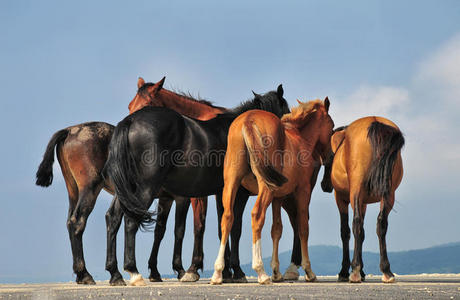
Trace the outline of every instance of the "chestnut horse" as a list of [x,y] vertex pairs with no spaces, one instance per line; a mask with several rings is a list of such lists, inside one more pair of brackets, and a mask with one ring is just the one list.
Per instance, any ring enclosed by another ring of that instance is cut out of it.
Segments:
[[[361,282],[364,278],[362,255],[362,246],[364,238],[364,220],[367,204],[380,202],[380,212],[377,219],[377,232],[380,248],[380,268],[383,274],[382,281],[386,283],[394,282],[395,278],[391,271],[386,248],[386,235],[388,224],[388,216],[394,204],[395,198],[395,191],[401,182],[403,174],[403,166],[400,152],[404,144],[404,138],[399,128],[391,121],[385,118],[372,116],[359,119],[355,121],[348,126],[334,133],[331,140],[332,150],[335,154],[332,165],[331,179],[335,193],[335,197],[341,220],[341,235],[343,246],[343,255],[342,268],[338,276],[339,281]],[[353,233],[355,241],[351,276],[349,272],[350,265],[349,250],[350,229],[348,223],[348,207],[350,203],[353,211]]]
[[[113,195],[114,189],[110,180],[104,179],[101,174],[102,169],[107,159],[109,143],[115,126],[102,122],[91,122],[76,125],[60,130],[53,135],[48,144],[42,161],[36,175],[36,185],[47,187],[51,185],[53,178],[54,148],[56,148],[57,157],[65,180],[69,198],[69,207],[67,224],[73,257],[73,271],[77,275],[76,282],[80,284],[96,284],[87,270],[83,253],[82,235],[85,229],[87,219],[94,207],[96,200],[102,188]],[[210,119],[226,110],[212,105],[202,101],[196,101],[188,97],[174,93],[162,88],[165,78],[155,84],[145,83],[143,79],[139,77],[138,84],[138,92],[129,105],[130,113],[146,105],[172,107],[182,113],[198,119],[205,120]],[[108,235],[108,254],[106,268],[111,274],[110,283],[114,285],[125,285],[123,279],[118,270],[115,249],[116,237],[122,218],[122,214],[118,201],[113,201],[106,215]],[[183,236],[183,225],[179,224],[175,229],[176,236],[174,264],[177,270],[183,269],[179,258],[181,254],[179,250]],[[204,227],[204,220],[195,219],[195,227],[200,229],[195,236],[194,255],[202,257],[202,247],[199,241],[201,233],[201,244]],[[184,207],[190,204],[188,198],[179,198],[175,200],[181,203],[177,206]],[[166,202],[171,202],[172,197],[164,193],[159,201]],[[204,199],[196,199],[191,203],[195,206],[201,207]],[[183,220],[185,225],[185,218],[177,218]]]
[[253,247],[253,258],[252,267],[258,274],[258,282],[262,284],[270,283],[270,279],[264,270],[261,253],[261,233],[265,218],[266,209],[272,202],[273,216],[273,224],[271,232],[273,241],[272,268],[274,281],[281,281],[282,277],[279,271],[278,245],[282,232],[281,215],[280,211],[283,199],[292,194],[286,201],[294,201],[297,212],[297,220],[302,256],[302,266],[306,273],[306,281],[313,281],[317,278],[311,269],[308,253],[308,210],[311,193],[311,179],[315,170],[315,160],[312,154],[316,148],[321,150],[320,155],[325,158],[330,149],[330,139],[334,124],[328,113],[330,103],[328,97],[324,101],[316,100],[305,103],[299,102],[299,106],[293,109],[291,113],[284,115],[281,120],[274,115],[265,111],[253,110],[240,115],[231,125],[228,137],[228,145],[224,163],[224,184],[223,197],[224,213],[221,224],[222,238],[218,256],[215,263],[215,271],[211,280],[212,284],[222,284],[222,271],[224,267],[224,250],[233,221],[233,206],[235,202],[236,191],[242,186],[254,194],[258,194],[252,213]]

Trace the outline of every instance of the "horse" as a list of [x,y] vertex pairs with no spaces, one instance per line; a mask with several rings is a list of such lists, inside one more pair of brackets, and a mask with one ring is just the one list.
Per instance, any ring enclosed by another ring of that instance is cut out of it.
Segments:
[[[51,186],[53,179],[53,167],[55,149],[68,192],[69,206],[67,223],[73,258],[73,271],[77,276],[75,281],[79,284],[96,284],[86,268],[83,252],[82,236],[86,226],[87,219],[94,207],[97,198],[102,188],[113,195],[114,191],[113,185],[109,179],[104,179],[101,173],[107,159],[109,143],[115,126],[104,122],[89,122],[72,126],[59,130],[53,135],[48,144],[41,163],[36,174],[36,185],[44,187]],[[215,107],[204,101],[197,101],[189,97],[171,92],[163,88],[165,77],[155,84],[147,83],[140,77],[137,84],[138,91],[129,106],[130,113],[134,112],[141,105],[172,107],[182,113],[198,119],[205,120],[212,118],[225,111],[223,108]],[[122,218],[121,210],[117,202],[113,201],[106,215],[109,236],[107,241],[109,254],[107,259],[106,268],[111,274],[110,284],[115,285],[126,285],[117,267],[116,252],[116,233],[119,228]],[[180,249],[184,226],[181,222],[175,229],[176,237],[173,264],[177,270],[183,269],[180,259],[181,254]],[[199,229],[195,236],[194,256],[198,256],[202,245],[204,226],[202,219],[195,219],[195,227]],[[190,201],[184,198],[176,198],[179,206],[188,208]],[[171,202],[171,196],[164,193],[159,201]],[[200,206],[203,199],[195,199],[191,203],[195,206]],[[156,254],[150,256],[156,259]]]
[[[194,223],[195,239],[200,242],[195,244],[192,259],[192,263],[187,271],[182,268],[181,255],[182,244],[184,233],[186,216],[189,210],[190,202],[187,198],[176,196],[175,232],[176,240],[174,248],[173,268],[178,274],[178,279],[182,282],[193,282],[199,280],[200,276],[198,270],[203,268],[203,236],[205,228],[205,220],[207,213],[207,197],[195,198],[190,198],[194,217]],[[224,282],[237,282],[242,283],[247,282],[245,274],[240,267],[239,254],[239,241],[241,234],[241,227],[242,216],[246,203],[241,201],[234,209],[237,221],[233,227],[231,235],[232,239],[231,248],[227,245],[226,255],[226,259],[229,263],[224,271]],[[172,198],[164,197],[160,197],[158,204],[158,211],[154,234],[154,241],[149,262],[150,273],[149,280],[153,282],[161,282],[162,280],[157,268],[157,258],[160,245],[165,233],[167,221],[172,203]],[[129,105],[130,113],[138,110],[146,106],[151,106],[151,95],[154,91],[152,86],[152,91],[148,93],[143,92],[136,95]],[[206,100],[195,100],[210,106],[211,118],[216,114],[228,111],[228,109],[221,107],[216,107]],[[220,222],[220,217],[223,212],[221,201],[217,201],[217,214]],[[160,106],[163,95],[157,95],[153,106]],[[169,108],[174,107],[174,102],[167,99]],[[199,107],[205,117],[207,109]],[[165,90],[165,96],[172,93]],[[261,97],[257,93],[253,92],[255,97]],[[220,236],[220,224],[218,230]]]
[[[246,112],[235,119],[229,130],[227,150],[224,163],[224,182],[223,199],[224,211],[221,224],[222,238],[218,255],[214,266],[215,270],[211,280],[211,284],[221,284],[224,265],[224,250],[234,218],[232,209],[234,204],[237,190],[242,186],[253,194],[258,194],[256,202],[252,211],[253,253],[252,267],[258,274],[258,282],[263,285],[271,282],[270,277],[265,273],[261,255],[261,233],[265,219],[266,210],[272,202],[273,220],[271,234],[273,242],[273,250],[271,263],[274,281],[281,281],[282,277],[279,271],[278,244],[282,233],[281,214],[280,210],[283,201],[293,201],[297,211],[297,221],[302,254],[302,266],[306,273],[306,281],[314,281],[316,276],[311,269],[308,253],[308,209],[311,192],[311,180],[315,167],[312,154],[315,148],[320,149],[321,156],[325,158],[330,148],[330,139],[334,124],[328,113],[330,102],[327,97],[324,101],[314,100],[307,103],[299,102],[299,106],[293,108],[291,113],[285,115],[280,119],[268,112],[257,110]],[[290,195],[294,197],[282,199]]]
[[[395,277],[391,271],[386,248],[386,234],[388,226],[388,216],[393,207],[395,199],[395,191],[400,184],[403,176],[403,166],[401,154],[401,150],[405,142],[402,132],[394,122],[382,117],[371,116],[356,120],[346,127],[342,127],[334,133],[331,139],[331,147],[333,152],[332,169],[330,174],[341,222],[341,237],[343,245],[343,253],[342,268],[338,275],[338,281],[349,281],[357,284],[366,278],[363,271],[362,246],[364,239],[364,219],[367,205],[373,203],[380,203],[380,212],[377,219],[377,234],[379,239],[380,257],[380,268],[383,274],[382,279],[383,283],[390,283],[395,281]],[[348,223],[348,207],[350,203],[353,211],[353,219],[352,228],[355,241],[353,259],[351,263],[352,273],[349,273],[350,264],[349,249],[350,229]]]
[[[139,226],[146,227],[154,222],[153,214],[148,210],[154,198],[161,189],[171,194],[189,197],[203,197],[215,194],[218,210],[223,186],[222,163],[226,148],[228,130],[232,121],[243,112],[253,109],[261,109],[269,111],[280,117],[290,110],[283,96],[283,88],[280,84],[276,90],[262,95],[254,94],[254,98],[227,112],[207,121],[200,121],[181,115],[170,109],[159,107],[146,107],[130,115],[118,123],[109,147],[109,156],[104,170],[114,183],[116,194],[125,215],[125,227],[128,235],[125,250],[125,270],[130,271],[133,284],[143,284],[143,278],[137,271],[135,259],[135,236]],[[242,188],[239,193],[240,203],[246,204],[249,194]]]

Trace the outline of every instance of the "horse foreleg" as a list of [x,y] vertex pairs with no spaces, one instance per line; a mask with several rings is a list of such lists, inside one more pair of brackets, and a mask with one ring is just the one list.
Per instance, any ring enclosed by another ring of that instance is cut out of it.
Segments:
[[183,282],[194,282],[199,280],[200,276],[198,272],[199,269],[203,269],[203,261],[204,257],[203,248],[203,241],[205,228],[205,224],[207,211],[207,197],[203,197],[201,198],[191,198],[190,201],[191,201],[194,218],[194,247],[192,259],[192,263],[187,271],[180,281]]
[[162,282],[161,275],[157,268],[157,263],[159,248],[165,233],[166,229],[167,221],[173,201],[173,199],[169,197],[163,197],[163,196],[159,198],[158,205],[158,213],[155,225],[154,234],[154,241],[152,247],[151,254],[148,263],[150,271],[149,280],[152,282]]
[[182,262],[182,249],[184,234],[185,234],[187,214],[190,206],[190,199],[183,197],[176,197],[175,227],[174,231],[175,237],[174,249],[173,260],[172,266],[174,271],[178,273],[177,278],[180,280],[184,276],[185,272]]
[[348,210],[349,198],[348,194],[343,194],[335,192],[336,203],[340,214],[340,222],[341,230],[340,228],[341,235],[343,255],[342,262],[342,266],[341,270],[338,275],[338,281],[343,282],[349,282],[349,275],[350,261],[349,250],[350,230],[348,222]]
[[278,251],[280,238],[281,238],[283,229],[281,217],[281,205],[282,199],[275,199],[272,204],[272,211],[273,221],[272,225],[271,234],[273,245],[272,258],[271,262],[272,272],[272,278],[271,276],[273,282],[279,282],[283,280],[283,277],[279,269],[279,255]]
[[107,235],[107,244],[106,265],[105,269],[110,272],[111,276],[109,283],[113,286],[122,286],[126,285],[121,274],[118,269],[118,265],[116,251],[116,243],[117,233],[120,227],[123,215],[120,204],[116,197],[114,197],[110,206],[105,216],[106,221]]
[[380,253],[380,268],[383,274],[382,281],[385,283],[391,283],[395,282],[395,278],[393,274],[390,269],[390,265],[387,254],[386,243],[386,236],[388,225],[388,215],[392,208],[394,201],[394,193],[392,193],[387,201],[383,200],[381,202],[380,208],[380,212],[377,219],[377,234],[379,239]]

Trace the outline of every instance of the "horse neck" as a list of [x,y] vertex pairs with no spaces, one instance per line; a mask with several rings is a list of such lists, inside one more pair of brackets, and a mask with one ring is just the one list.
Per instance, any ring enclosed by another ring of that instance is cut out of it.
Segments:
[[214,107],[204,103],[199,102],[165,89],[161,89],[157,95],[165,107],[167,107],[179,113],[187,116],[193,118],[201,120],[207,120],[211,119],[224,112],[225,110],[220,108]]
[[308,149],[312,154],[317,149],[319,138],[319,130],[317,130],[318,124],[321,121],[314,119],[309,122],[302,128],[299,130],[300,134],[300,135],[306,142]]

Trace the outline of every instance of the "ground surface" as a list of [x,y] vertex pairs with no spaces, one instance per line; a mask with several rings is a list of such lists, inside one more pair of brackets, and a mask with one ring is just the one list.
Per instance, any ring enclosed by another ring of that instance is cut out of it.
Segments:
[[460,299],[460,274],[452,275],[425,274],[420,275],[411,275],[397,276],[397,284],[386,284],[380,283],[380,277],[371,275],[366,278],[366,283],[357,284],[341,283],[335,282],[336,277],[328,276],[319,276],[317,283],[308,283],[301,281],[280,283],[262,286],[256,283],[254,278],[250,278],[250,283],[244,284],[226,284],[218,286],[209,285],[209,280],[203,279],[196,283],[180,283],[175,280],[169,279],[161,283],[149,283],[144,287],[110,287],[107,282],[97,282],[97,286],[82,286],[70,283],[29,284],[0,285],[0,299],[122,299],[126,300],[141,299],[290,299],[368,299]]

